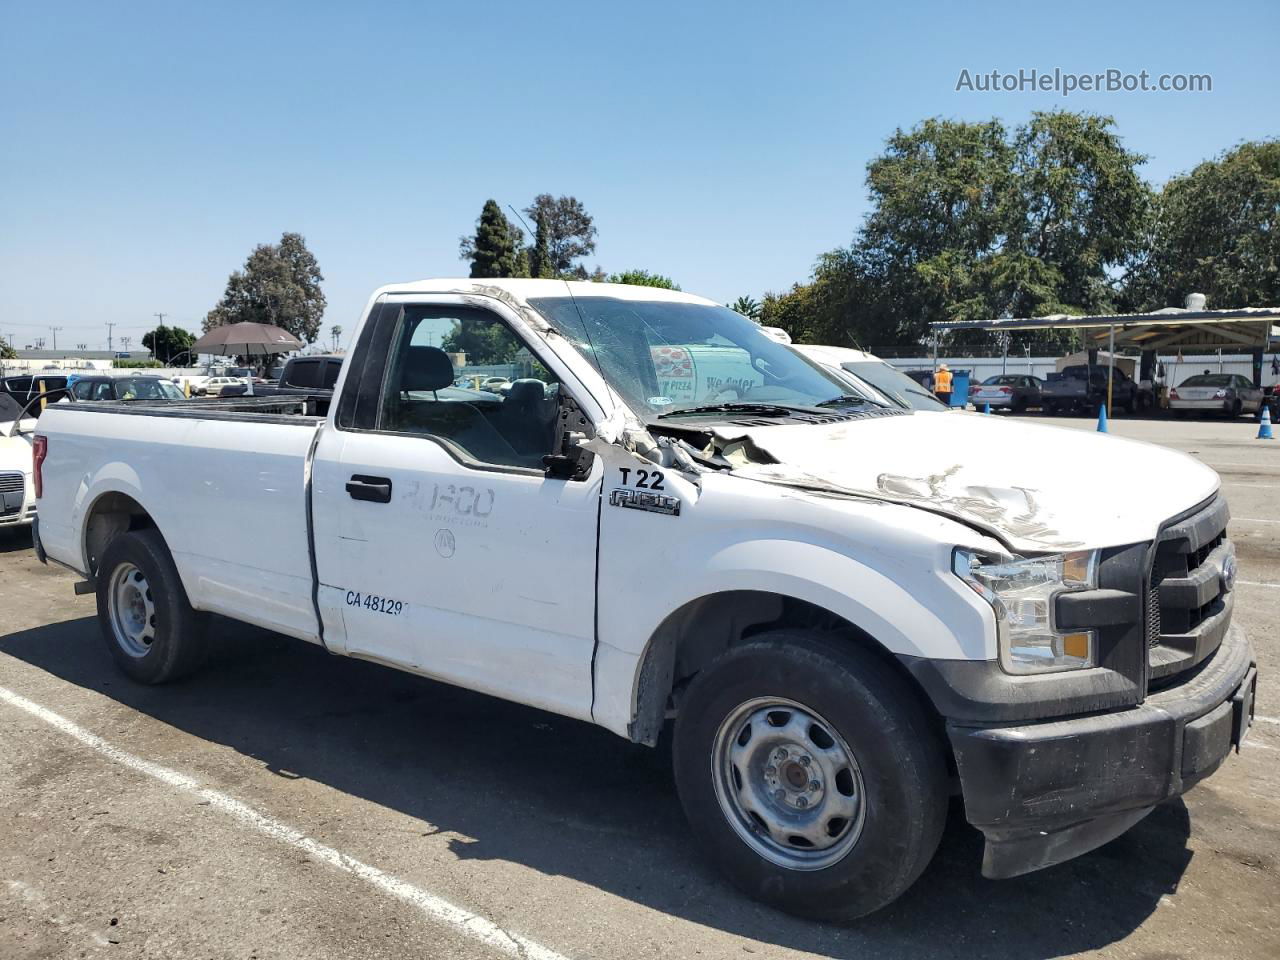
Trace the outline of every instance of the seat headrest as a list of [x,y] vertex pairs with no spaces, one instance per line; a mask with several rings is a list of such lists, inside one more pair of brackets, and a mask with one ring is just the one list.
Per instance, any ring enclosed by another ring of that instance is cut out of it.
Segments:
[[541,401],[545,398],[545,385],[542,380],[532,379],[517,379],[511,384],[505,401],[506,405],[528,406]]
[[432,391],[451,386],[454,379],[453,367],[448,355],[440,348],[432,346],[409,346],[401,373],[399,389],[403,391]]

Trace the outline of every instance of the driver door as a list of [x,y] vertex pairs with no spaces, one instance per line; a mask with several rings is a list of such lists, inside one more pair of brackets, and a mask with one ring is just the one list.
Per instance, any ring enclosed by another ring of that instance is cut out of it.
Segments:
[[[540,460],[556,443],[561,377],[499,314],[446,297],[445,302],[384,304],[375,309],[364,368],[347,372],[360,383],[344,389],[334,430],[324,430],[314,462],[314,502],[317,564],[326,619],[340,618],[346,652],[580,718],[590,719],[592,655],[595,641],[595,566],[600,490],[599,464],[584,480],[549,477]],[[455,383],[490,382],[489,390]]]

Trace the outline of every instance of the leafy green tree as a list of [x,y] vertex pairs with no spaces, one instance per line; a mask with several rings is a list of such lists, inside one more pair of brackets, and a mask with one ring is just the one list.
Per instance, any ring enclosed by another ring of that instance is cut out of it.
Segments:
[[196,338],[193,334],[176,326],[168,326],[161,324],[154,329],[144,334],[141,339],[142,345],[152,352],[152,356],[167,363],[183,354],[188,354],[185,360],[189,364],[195,359],[188,353]]
[[1125,287],[1125,307],[1137,310],[1181,305],[1189,292],[1205,293],[1209,307],[1226,308],[1280,304],[1280,139],[1244,143],[1166,183],[1157,198],[1145,250],[1135,258]]
[[521,345],[503,325],[485,320],[462,319],[454,329],[443,337],[441,348],[450,353],[465,353],[468,366],[509,363],[513,361]]
[[740,296],[735,302],[726,304],[727,307],[742,315],[754,320],[758,320],[761,312],[761,307],[760,303],[749,296]]
[[611,273],[604,282],[663,288],[678,291],[682,288],[670,278],[640,268],[626,271]]
[[[537,196],[524,213],[536,224],[534,249],[530,253],[530,275],[557,277],[577,275],[579,268],[576,261],[595,252],[597,231],[593,219],[579,200],[572,196],[553,197],[545,193]],[[539,244],[545,244],[545,252],[538,251]],[[585,267],[581,278],[586,279]]]
[[0,338],[0,359],[17,359],[17,352],[10,343],[2,338]]
[[336,352],[338,348],[339,341],[344,329],[341,325],[333,325],[330,329],[330,333],[333,343],[333,348]]
[[[930,322],[1108,310],[1116,296],[1110,278],[1138,246],[1151,194],[1135,171],[1146,159],[1123,148],[1110,118],[1062,112],[1038,113],[1010,133],[999,121],[969,122],[932,119],[890,136],[884,153],[869,164],[867,179],[872,208],[853,245],[821,256],[803,301],[808,313],[796,316],[796,290],[786,299],[795,339],[841,344],[922,345],[930,338]],[[989,341],[987,333],[956,335],[956,340]]]
[[206,332],[218,325],[240,322],[256,322],[278,325],[307,344],[318,338],[326,301],[320,285],[324,278],[313,255],[307,248],[303,237],[296,233],[283,233],[279,244],[263,244],[256,247],[246,260],[244,268],[231,273],[222,299],[204,319],[203,328]]
[[471,261],[470,277],[475,278],[490,278],[513,277],[527,274],[527,261],[522,257],[523,243],[523,232],[509,221],[495,200],[490,199],[485,202],[479,218],[474,236],[460,237],[460,256]]

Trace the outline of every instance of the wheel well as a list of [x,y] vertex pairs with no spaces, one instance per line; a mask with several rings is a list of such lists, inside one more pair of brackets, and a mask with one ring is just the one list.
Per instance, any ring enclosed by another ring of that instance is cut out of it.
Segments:
[[85,526],[85,555],[89,576],[96,576],[99,559],[110,542],[122,533],[133,530],[156,527],[154,521],[144,508],[128,495],[120,493],[108,493],[100,497],[91,507]]
[[927,716],[935,719],[940,733],[944,723],[920,685],[899,660],[867,632],[830,611],[801,599],[760,591],[730,591],[693,600],[666,618],[649,641],[637,683],[635,712],[628,730],[631,740],[654,746],[666,720],[678,713],[682,693],[696,674],[731,646],[741,643],[760,633],[783,626],[808,628],[836,634],[874,653],[898,675],[915,694]]

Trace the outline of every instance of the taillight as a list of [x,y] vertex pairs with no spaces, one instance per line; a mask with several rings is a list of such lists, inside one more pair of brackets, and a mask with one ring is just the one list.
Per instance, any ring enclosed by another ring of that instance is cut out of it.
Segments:
[[1012,388],[1008,387],[1001,387],[999,391],[1003,394],[1012,394]]
[[1179,399],[1178,394],[1176,388],[1171,388],[1169,392],[1169,399]]
[[42,495],[42,466],[47,454],[47,437],[43,435],[35,435],[33,446],[33,481],[35,496],[38,500]]

